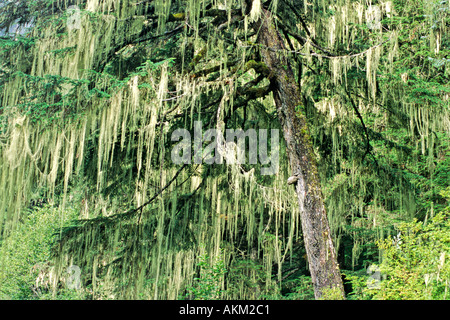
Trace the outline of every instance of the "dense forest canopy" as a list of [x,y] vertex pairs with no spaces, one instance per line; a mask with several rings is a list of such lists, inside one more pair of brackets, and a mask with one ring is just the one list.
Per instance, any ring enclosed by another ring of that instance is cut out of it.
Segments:
[[[343,279],[346,299],[446,299],[450,272],[450,107],[450,0],[334,1],[264,0],[32,0],[4,1],[0,1],[0,298],[25,299],[288,299],[343,298],[341,290],[320,290],[314,268],[331,270]],[[305,225],[310,201],[325,205],[318,235],[328,247],[331,264],[315,263]],[[220,133],[240,130],[247,140],[223,142],[208,128]],[[250,151],[253,132],[259,143],[257,153]],[[182,144],[179,132],[192,138],[192,143]],[[228,160],[238,154],[244,157],[238,163]]]

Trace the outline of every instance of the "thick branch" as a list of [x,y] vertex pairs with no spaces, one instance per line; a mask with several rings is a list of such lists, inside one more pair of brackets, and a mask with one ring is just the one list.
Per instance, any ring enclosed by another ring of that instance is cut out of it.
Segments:
[[[205,76],[211,73],[219,71],[225,67],[225,63],[201,70],[196,72],[191,75],[191,78],[194,79]],[[235,60],[233,61],[227,62],[226,66],[235,66],[241,60]]]

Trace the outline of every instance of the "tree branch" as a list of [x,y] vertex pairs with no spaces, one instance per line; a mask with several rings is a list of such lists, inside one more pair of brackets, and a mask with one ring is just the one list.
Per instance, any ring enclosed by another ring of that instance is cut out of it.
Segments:
[[[297,34],[290,30],[280,22],[278,21],[277,23],[280,28],[283,32],[288,34],[295,38],[298,42],[302,45],[306,44],[309,39],[311,46],[312,46],[324,52],[328,55],[332,57],[336,57],[336,55],[328,50],[322,47],[317,44],[310,38],[305,38]],[[292,51],[296,51],[292,48],[291,49]]]
[[346,89],[345,91],[346,93],[348,98],[351,103],[352,107],[360,121],[364,131],[366,139],[366,150],[362,158],[362,160],[363,162],[367,154],[371,152],[372,148],[372,147],[370,144],[370,140],[366,125],[365,124],[361,114],[360,113],[350,94]]
[[138,222],[139,225],[142,216],[143,208],[148,205],[167,189],[176,179],[182,171],[187,165],[186,162],[176,173],[172,179],[162,188],[150,199],[139,207],[135,209],[130,210],[124,214],[127,214],[125,215],[136,213],[134,212],[140,211]]

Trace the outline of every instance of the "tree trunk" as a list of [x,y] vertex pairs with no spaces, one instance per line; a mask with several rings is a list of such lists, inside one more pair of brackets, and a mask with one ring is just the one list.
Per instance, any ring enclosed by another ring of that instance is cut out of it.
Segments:
[[296,190],[300,211],[303,235],[316,299],[323,298],[344,298],[345,294],[334,247],[331,236],[322,194],[316,161],[305,115],[295,111],[296,107],[302,104],[301,96],[295,81],[294,75],[287,58],[280,51],[285,49],[283,41],[274,25],[273,20],[269,11],[262,9],[261,18],[254,24],[255,30],[259,31],[257,40],[261,47],[261,53],[262,59],[271,72],[269,76],[274,95],[279,120],[281,124],[286,143],[290,166],[296,178]]

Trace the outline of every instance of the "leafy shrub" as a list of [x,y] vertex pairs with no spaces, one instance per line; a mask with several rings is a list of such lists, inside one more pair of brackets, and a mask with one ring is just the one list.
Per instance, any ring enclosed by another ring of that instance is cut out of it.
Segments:
[[[48,205],[31,211],[21,224],[0,242],[0,299],[28,299],[49,298],[50,296],[40,292],[36,285],[36,280],[43,268],[48,265],[51,247],[54,235],[58,230],[70,217],[74,217],[75,212],[61,212],[60,209]],[[67,298],[71,296],[65,293],[63,296]]]
[[[360,298],[367,298],[387,300],[406,300],[415,299],[438,300],[450,298],[449,286],[450,282],[450,205],[429,220],[421,221],[404,222],[397,225],[398,233],[396,237],[389,237],[378,244],[383,253],[383,258],[379,268],[381,275],[380,279],[376,279],[378,285],[370,286],[365,277],[349,277],[352,281]],[[440,194],[449,199],[450,195],[450,187]]]
[[200,277],[195,278],[193,286],[187,289],[188,292],[187,297],[192,298],[196,300],[207,300],[220,299],[223,292],[222,287],[224,274],[227,272],[222,254],[218,254],[212,261],[208,255],[201,255],[198,265],[200,268]]
[[286,287],[289,286],[290,292],[283,296],[282,299],[291,300],[314,300],[314,291],[312,282],[310,276],[301,275],[292,280],[288,281],[285,285]]

